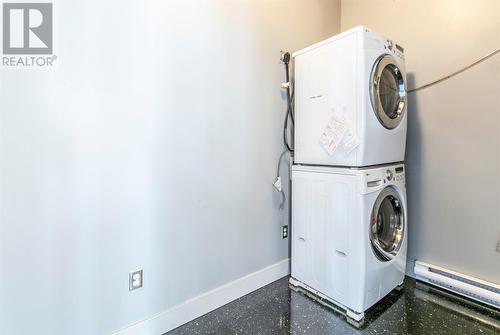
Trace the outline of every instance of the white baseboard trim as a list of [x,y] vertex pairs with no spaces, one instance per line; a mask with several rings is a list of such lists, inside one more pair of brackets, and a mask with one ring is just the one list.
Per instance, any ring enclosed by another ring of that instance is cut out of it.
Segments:
[[234,281],[186,301],[167,310],[161,312],[147,319],[140,321],[120,330],[111,333],[111,335],[130,335],[147,334],[158,335],[163,334],[199,317],[224,305],[272,282],[290,274],[290,260],[286,259],[240,278]]

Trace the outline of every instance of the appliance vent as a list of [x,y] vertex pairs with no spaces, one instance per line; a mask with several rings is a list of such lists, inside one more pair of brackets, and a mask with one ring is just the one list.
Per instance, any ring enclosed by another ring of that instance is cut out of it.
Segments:
[[417,279],[429,283],[475,300],[500,309],[500,286],[493,283],[488,282],[469,276],[426,263],[418,261],[415,264],[415,269],[414,271]]

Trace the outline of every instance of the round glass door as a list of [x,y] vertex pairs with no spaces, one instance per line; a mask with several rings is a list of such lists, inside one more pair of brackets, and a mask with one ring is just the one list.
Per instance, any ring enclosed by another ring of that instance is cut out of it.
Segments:
[[405,231],[404,214],[404,210],[398,194],[394,188],[390,186],[384,189],[379,195],[376,200],[371,214],[370,231],[370,239],[373,251],[378,259],[382,261],[389,261],[396,256],[402,244]]
[[404,77],[392,56],[384,55],[379,58],[375,64],[371,78],[371,100],[374,111],[377,117],[383,126],[388,129],[392,129],[398,126],[403,118],[406,107],[406,91]]

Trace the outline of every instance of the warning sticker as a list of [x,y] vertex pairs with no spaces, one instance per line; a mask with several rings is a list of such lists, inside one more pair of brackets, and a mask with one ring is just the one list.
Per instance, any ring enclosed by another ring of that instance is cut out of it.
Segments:
[[330,119],[323,131],[320,138],[319,143],[331,157],[332,156],[341,142],[347,131],[348,127],[345,117],[340,117],[334,114]]

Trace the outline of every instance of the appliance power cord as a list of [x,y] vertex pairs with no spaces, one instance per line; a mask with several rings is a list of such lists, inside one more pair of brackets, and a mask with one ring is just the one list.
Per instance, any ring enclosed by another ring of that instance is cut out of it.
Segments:
[[294,128],[294,113],[293,108],[294,94],[293,85],[290,79],[290,62],[291,56],[289,52],[283,52],[282,50],[280,59],[283,63],[285,68],[285,75],[286,81],[281,86],[286,92],[287,109],[285,115],[283,129],[283,141],[286,149],[280,155],[278,162],[275,181],[273,183],[274,188],[279,192],[281,197],[280,210],[284,209],[287,199],[280,174],[281,163],[286,154],[288,153],[293,157],[293,144],[290,143],[288,136],[289,132],[293,142]]
[[451,74],[434,81],[424,85],[411,89],[408,90],[408,93],[410,93],[430,87],[449,79],[477,65],[490,58],[499,53],[500,53],[500,48],[499,48],[488,54],[478,60],[467,66]]

